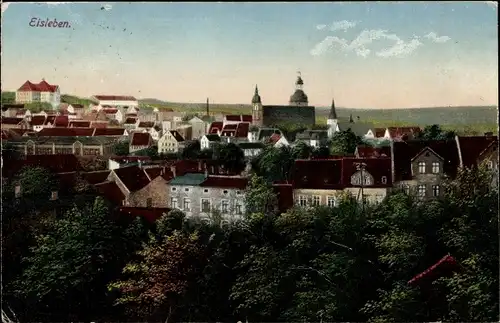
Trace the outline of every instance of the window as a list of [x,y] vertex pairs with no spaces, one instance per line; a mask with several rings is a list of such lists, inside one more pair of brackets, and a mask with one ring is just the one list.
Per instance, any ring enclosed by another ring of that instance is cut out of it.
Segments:
[[302,206],[307,206],[307,198],[304,196],[299,196],[299,205]]
[[438,174],[440,171],[440,167],[439,162],[432,162],[432,173],[434,174]]
[[321,197],[319,196],[313,196],[312,203],[313,206],[319,206],[321,201]]
[[173,192],[177,191],[176,190],[176,187],[172,187],[171,190]]
[[226,191],[225,189],[223,192],[224,195],[227,195],[228,193],[227,189]]
[[236,203],[235,206],[235,213],[239,215],[243,214],[242,213],[242,205],[238,203]]
[[438,185],[433,185],[432,187],[433,195],[434,197],[438,197],[440,194],[440,186]]
[[229,213],[228,212],[229,206],[229,201],[225,200],[224,199],[221,203],[221,212],[225,214]]
[[424,185],[418,185],[418,197],[425,197],[426,195],[426,186]]
[[387,177],[386,176],[382,176],[381,180],[382,184],[387,184]]
[[211,208],[210,203],[210,199],[201,199],[202,212],[206,212],[204,213],[210,212]]
[[185,190],[184,188],[185,192],[189,192],[189,188],[185,188]]
[[409,195],[410,191],[410,186],[408,184],[404,184],[403,186],[402,184],[402,188],[405,194]]
[[190,201],[190,200],[186,198],[184,198],[183,202],[184,210],[189,212],[190,210],[191,212]]
[[146,203],[148,208],[151,208],[152,206],[152,198],[147,198]]
[[426,170],[426,163],[422,161],[418,163],[418,172],[421,174],[425,174]]
[[203,189],[205,190],[202,192],[207,193],[210,191],[208,189]]
[[331,207],[335,207],[336,205],[336,201],[335,197],[331,196],[328,196],[327,201],[328,206]]
[[171,198],[171,208],[176,209],[174,208],[178,208],[177,201],[178,203],[177,198]]
[[351,185],[359,186],[363,185],[364,186],[368,186],[373,185],[373,177],[366,171],[358,171],[352,175],[351,178]]
[[494,164],[493,161],[490,160],[489,162],[488,160],[487,167],[490,171],[491,170],[494,168]]
[[238,196],[241,195],[241,191],[236,191],[236,195]]

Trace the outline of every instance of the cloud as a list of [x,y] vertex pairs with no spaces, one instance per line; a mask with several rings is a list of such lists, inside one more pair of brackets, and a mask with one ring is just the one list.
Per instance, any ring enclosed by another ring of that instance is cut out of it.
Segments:
[[353,52],[358,56],[365,58],[371,54],[372,50],[367,47],[371,44],[375,41],[383,39],[394,41],[395,44],[393,46],[378,52],[377,56],[382,57],[401,56],[409,54],[423,44],[416,38],[412,39],[410,42],[406,42],[401,39],[396,34],[390,33],[386,30],[379,29],[377,30],[364,30],[354,39],[350,42],[346,39],[335,36],[328,36],[314,47],[309,53],[314,56],[319,56],[332,49],[337,49],[344,52]]
[[106,4],[100,9],[103,9],[107,11],[110,11],[112,9],[112,5],[110,4]]
[[447,36],[442,36],[438,37],[438,36],[435,32],[431,32],[424,36],[424,37],[436,43],[444,43],[450,40],[451,38]]
[[392,57],[403,57],[408,55],[415,51],[419,47],[424,44],[418,40],[420,39],[415,38],[408,42],[400,41],[396,42],[396,44],[389,48],[380,51],[376,53],[377,56],[385,58]]
[[319,30],[323,30],[328,27],[329,32],[330,31],[336,31],[343,30],[345,33],[348,29],[356,27],[355,26],[360,22],[358,21],[352,21],[344,20],[340,21],[336,21],[331,24],[332,25],[320,24],[315,27]]

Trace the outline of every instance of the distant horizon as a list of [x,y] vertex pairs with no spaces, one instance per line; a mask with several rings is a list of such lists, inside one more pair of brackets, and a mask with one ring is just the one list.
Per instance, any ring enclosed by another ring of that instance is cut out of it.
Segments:
[[[196,102],[208,97],[214,101],[229,104],[244,104],[250,102],[257,84],[263,105],[286,105],[295,88],[294,84],[299,70],[304,80],[304,89],[312,106],[329,106],[333,98],[338,105],[360,109],[406,109],[410,107],[478,106],[498,104],[498,51],[497,8],[481,2],[405,2],[303,3],[53,3],[2,3],[2,64],[1,81],[4,88],[17,89],[27,80],[38,82],[44,77],[49,83],[59,85],[64,93],[78,93],[85,98],[97,93],[141,97],[164,98],[171,102]],[[49,28],[31,25],[33,19],[58,21]]]

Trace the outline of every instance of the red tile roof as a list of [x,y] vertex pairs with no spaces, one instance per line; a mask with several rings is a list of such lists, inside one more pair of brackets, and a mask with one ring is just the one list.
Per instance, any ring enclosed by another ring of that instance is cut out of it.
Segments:
[[125,129],[123,128],[96,128],[94,134],[93,132],[93,136],[123,136],[125,133]]
[[111,171],[109,170],[105,170],[101,171],[97,171],[87,172],[82,173],[82,178],[83,176],[84,180],[93,185],[105,182],[107,179]]
[[56,116],[54,120],[54,121],[53,125],[56,127],[67,127],[69,124],[69,120],[68,116]]
[[17,109],[16,116],[19,117],[24,117],[24,116],[27,112],[29,110],[25,109],[19,109],[18,111]]
[[170,133],[174,138],[177,142],[183,142],[185,141],[183,137],[178,131],[174,130],[170,130]]
[[137,122],[137,118],[131,117],[127,118],[126,117],[125,124],[135,124]]
[[250,124],[245,122],[241,122],[243,123],[239,123],[236,132],[235,137],[242,138],[246,138],[248,135]]
[[94,97],[99,100],[102,101],[137,101],[137,99],[135,97],[131,96],[126,96],[108,95],[95,95]]
[[411,126],[413,127],[388,127],[389,133],[391,138],[401,138],[406,136],[407,137],[412,139],[416,137],[416,136],[421,130],[420,128],[416,126]]
[[246,123],[251,123],[253,122],[253,118],[252,115],[242,115],[242,121]]
[[31,120],[30,122],[31,126],[39,126],[44,125],[46,117],[42,115],[31,116]]
[[150,181],[143,169],[136,166],[132,166],[130,167],[126,167],[113,170],[116,175],[127,188],[131,192],[139,190],[148,184]]
[[241,115],[226,115],[225,118],[228,121],[242,121],[241,119]]
[[152,138],[150,134],[148,133],[134,132],[136,133],[132,133],[132,138],[130,144],[132,146],[149,146],[152,141]]
[[221,176],[209,175],[207,178],[200,186],[205,187],[228,188],[238,189],[243,190],[245,189],[248,183],[248,179],[243,177],[237,177]]
[[341,180],[342,174],[342,164],[341,160],[323,159],[324,160],[317,159],[319,160],[296,160],[294,165],[292,168],[292,174],[291,176],[293,187],[299,189],[343,189]]
[[235,131],[237,129],[237,125],[239,124],[228,124],[223,127],[223,131]]
[[27,133],[31,133],[31,131],[30,129],[20,128],[12,128],[7,130],[13,131],[12,132],[16,135],[19,136],[22,136]]
[[213,122],[210,126],[208,133],[211,134],[215,134],[219,132],[220,131],[222,131],[223,127],[223,122]]
[[116,114],[118,111],[118,109],[114,108],[104,108],[102,111],[107,114]]
[[355,154],[357,158],[373,158],[386,157],[390,157],[391,155],[390,147],[389,146],[383,147],[379,147],[365,146],[359,145],[361,146],[357,146]]
[[280,140],[281,136],[280,134],[275,133],[269,138],[269,142],[274,144]]
[[477,164],[477,161],[483,151],[493,142],[498,142],[498,138],[491,136],[482,136],[460,137],[459,135],[458,139],[459,149],[461,154],[462,164],[463,167],[471,167]]
[[44,80],[43,81],[37,84],[36,83],[32,83],[28,80],[17,90],[20,91],[25,91],[46,92],[56,92],[58,88],[58,85],[51,85]]
[[366,188],[388,188],[392,186],[391,158],[342,158],[342,183],[344,187],[360,187],[360,186],[351,184],[351,176],[358,172],[357,165],[364,164],[364,170],[373,177],[374,183]]
[[429,141],[419,140],[410,140],[412,141],[400,142],[394,142],[393,145],[394,173],[395,181],[410,180],[412,179],[411,166],[411,160],[426,147],[430,148],[442,158],[444,159],[443,172],[449,176],[454,177],[460,164],[459,159],[459,152],[455,140],[433,140]]
[[103,128],[107,128],[108,122],[106,121],[91,121],[90,127],[92,128],[96,128],[100,129]]
[[117,205],[122,205],[124,200],[125,200],[125,197],[123,193],[115,182],[103,182],[105,183],[101,183],[94,185],[94,186],[99,193],[105,198],[111,202]]
[[171,209],[167,208],[156,208],[134,207],[120,207],[119,212],[125,216],[129,216],[142,217],[148,221],[148,222],[153,223],[164,215],[169,213]]
[[150,128],[154,127],[154,124],[156,123],[149,121],[142,121],[144,122],[139,122],[138,127],[141,128]]
[[4,124],[17,125],[23,121],[24,120],[23,118],[9,117],[1,117],[1,123]]
[[69,137],[74,136],[92,136],[95,130],[94,128],[53,128],[49,127],[51,128],[44,128],[40,131],[38,132],[38,136],[51,136],[49,137],[65,136]]
[[74,120],[69,122],[69,126],[67,126],[71,128],[73,127],[86,128],[90,128],[90,126],[91,122],[89,121],[78,120]]

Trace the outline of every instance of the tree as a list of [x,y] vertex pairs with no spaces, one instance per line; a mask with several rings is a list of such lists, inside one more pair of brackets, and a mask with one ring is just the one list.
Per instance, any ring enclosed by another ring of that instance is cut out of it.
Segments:
[[129,155],[129,141],[118,141],[113,147],[114,154],[118,156],[125,156]]
[[25,104],[25,108],[29,110],[29,111],[33,113],[37,113],[46,110],[52,110],[56,107],[53,107],[50,103],[44,102],[35,102],[31,103]]
[[15,102],[15,92],[6,92],[2,91],[1,94],[1,104],[14,104]]
[[245,205],[247,216],[255,213],[265,214],[264,215],[276,213],[277,209],[277,197],[272,188],[268,186],[264,178],[254,175],[250,177],[249,182],[247,186],[245,198]]
[[302,141],[298,143],[292,148],[291,155],[291,156],[293,160],[300,159],[309,159],[311,156],[313,152],[313,147],[309,146],[309,145]]
[[172,235],[163,237],[160,241],[153,239],[138,254],[141,260],[137,262],[133,262],[126,265],[123,271],[127,278],[108,285],[110,289],[118,289],[121,296],[116,300],[116,305],[125,305],[128,312],[139,320],[160,320],[166,322],[174,321],[178,307],[185,303],[190,285],[194,277],[198,276],[201,264],[205,258],[202,255],[202,249],[198,242],[199,238],[197,234],[184,235],[176,230]]
[[430,125],[425,127],[422,132],[418,134],[417,138],[423,140],[446,140],[453,139],[455,136],[455,132],[451,131],[446,131],[442,130],[440,126],[437,124],[433,124],[435,125]]
[[156,146],[152,146],[135,152],[134,155],[139,156],[145,156],[149,157],[153,160],[157,160],[159,158],[158,151],[158,147]]
[[24,167],[15,178],[13,182],[13,187],[10,189],[14,190],[16,185],[20,185],[21,193],[25,202],[30,202],[33,206],[35,208],[46,203],[50,198],[52,191],[57,190],[57,182],[51,173],[47,169],[40,167]]
[[277,181],[287,181],[290,177],[290,172],[294,162],[291,149],[287,146],[282,146],[278,148],[268,145],[261,153],[252,163],[253,163],[252,167],[258,176],[263,177],[267,182],[271,183]]
[[351,129],[335,133],[331,140],[331,146],[330,151],[332,155],[350,155],[354,154],[357,146],[362,143],[362,139],[351,131]]
[[197,139],[192,141],[188,142],[186,146],[184,148],[181,153],[181,157],[184,159],[198,159],[200,155],[201,149],[200,143]]
[[[84,208],[75,208],[67,212],[64,217],[55,220],[51,225],[51,229],[37,236],[37,241],[30,254],[24,257],[25,268],[18,280],[14,284],[17,297],[24,300],[25,306],[23,312],[27,321],[39,320],[60,321],[77,320],[81,321],[94,319],[101,316],[107,307],[106,292],[106,286],[110,278],[116,275],[127,258],[126,254],[133,250],[129,247],[137,243],[137,235],[126,236],[131,232],[127,228],[119,225],[110,218],[109,212],[102,199],[98,198],[92,203]],[[50,313],[49,318],[42,313]]]
[[214,159],[218,160],[220,164],[225,169],[232,173],[241,173],[245,169],[246,163],[244,153],[240,147],[233,143],[226,144],[218,145],[214,148]]

